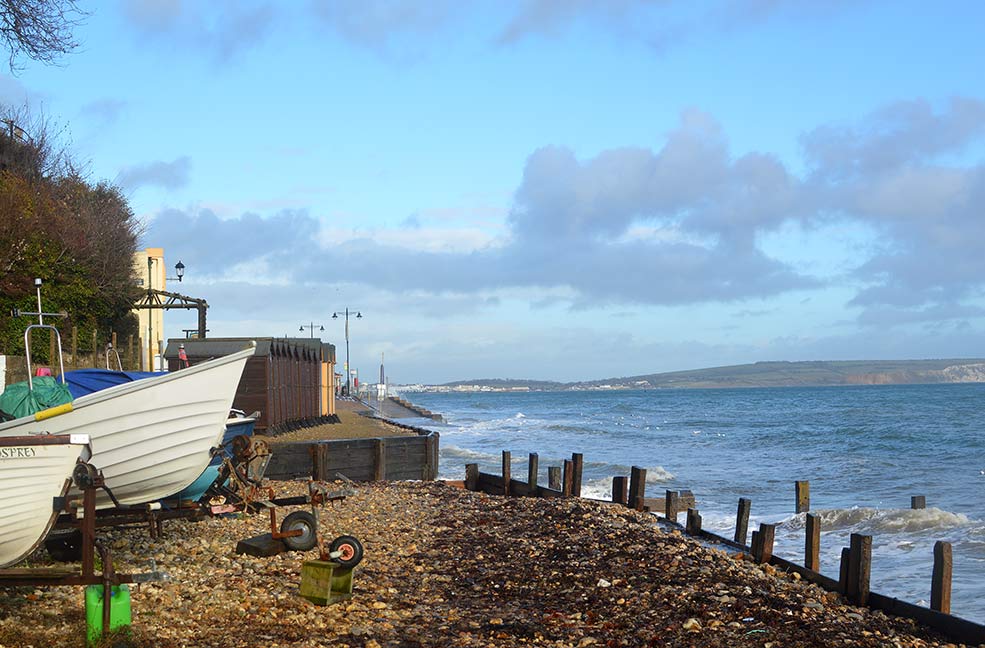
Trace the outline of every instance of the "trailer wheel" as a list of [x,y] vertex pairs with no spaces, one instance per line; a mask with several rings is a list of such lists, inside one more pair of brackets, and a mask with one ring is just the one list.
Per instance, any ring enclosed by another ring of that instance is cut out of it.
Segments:
[[295,551],[306,551],[312,549],[317,543],[317,521],[311,513],[306,511],[296,511],[289,514],[284,518],[280,528],[281,533],[286,533],[290,531],[300,530],[302,534],[281,538],[288,548]]
[[341,556],[332,559],[344,568],[352,568],[359,564],[363,558],[364,552],[363,548],[359,540],[353,536],[347,535],[342,535],[333,540],[330,546],[330,553],[341,552]]
[[53,560],[60,562],[75,562],[80,561],[82,557],[83,539],[82,533],[78,528],[65,531],[52,531],[45,539],[44,544],[47,551]]

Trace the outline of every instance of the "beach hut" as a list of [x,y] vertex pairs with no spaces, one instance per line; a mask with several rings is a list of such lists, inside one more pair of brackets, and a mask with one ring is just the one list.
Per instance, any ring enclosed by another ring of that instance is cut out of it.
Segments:
[[259,432],[273,433],[335,420],[334,382],[335,346],[314,338],[244,338],[169,339],[165,354],[168,371],[177,371],[212,358],[230,354],[242,348],[254,339],[257,344],[256,354],[247,363],[232,406],[248,413],[261,412],[256,427]]

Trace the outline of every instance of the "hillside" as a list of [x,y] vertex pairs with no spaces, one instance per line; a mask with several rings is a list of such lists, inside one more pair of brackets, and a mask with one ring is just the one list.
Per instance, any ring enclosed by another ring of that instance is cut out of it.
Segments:
[[816,386],[985,382],[985,359],[966,359],[827,361],[810,361],[796,362],[776,361],[693,370],[650,374],[599,380],[567,383],[544,381],[501,379],[479,379],[449,383],[439,386],[442,390],[467,391],[475,390],[500,391],[521,389],[534,391],[628,389],[777,387],[784,386]]

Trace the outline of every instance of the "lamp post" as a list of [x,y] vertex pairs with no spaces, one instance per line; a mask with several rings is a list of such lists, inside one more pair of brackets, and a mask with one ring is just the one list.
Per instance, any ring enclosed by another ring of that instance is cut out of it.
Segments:
[[[148,371],[154,371],[154,364],[153,319],[153,313],[148,313],[147,341],[148,347]],[[147,261],[148,275],[147,292],[148,302],[149,304],[154,291],[153,280],[153,262],[155,257],[150,256],[148,251]],[[185,265],[179,260],[175,267],[176,277],[168,278],[165,273],[165,280],[176,280],[181,283],[184,273]]]
[[313,333],[315,326],[318,326],[320,332],[324,332],[324,326],[320,325],[317,325],[311,322],[307,325],[301,325],[298,332],[303,332],[307,327],[309,330],[309,338],[313,338]]
[[[351,377],[351,371],[349,359],[349,319],[350,311],[347,306],[344,312],[345,324],[346,359],[346,394],[347,396],[351,395],[351,387],[350,383]],[[356,318],[362,318],[361,312],[353,311]],[[335,312],[332,316],[333,319],[337,319],[341,312]]]

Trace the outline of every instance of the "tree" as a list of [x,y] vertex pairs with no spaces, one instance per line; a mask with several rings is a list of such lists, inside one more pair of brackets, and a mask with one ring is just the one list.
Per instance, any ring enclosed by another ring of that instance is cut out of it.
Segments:
[[53,64],[62,56],[78,48],[78,43],[73,37],[73,29],[82,24],[87,14],[78,8],[76,0],[0,0],[0,37],[9,52],[9,67],[12,72],[18,69],[17,60],[21,55],[46,64]]

